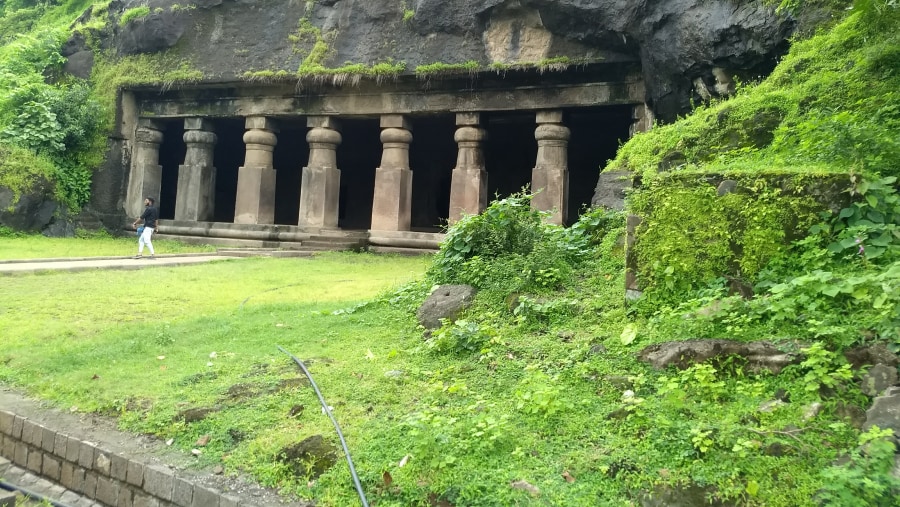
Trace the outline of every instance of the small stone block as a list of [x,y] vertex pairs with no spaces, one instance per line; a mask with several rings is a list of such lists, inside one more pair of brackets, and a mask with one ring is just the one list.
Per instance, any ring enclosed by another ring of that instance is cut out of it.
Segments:
[[80,447],[81,442],[77,438],[71,437],[67,437],[66,453],[65,458],[69,461],[73,463],[77,463],[79,459]]
[[5,472],[12,466],[12,462],[9,460],[4,458],[0,458],[0,477],[2,477]]
[[195,487],[191,507],[219,507],[220,495],[214,491],[199,487]]
[[25,419],[20,416],[15,416],[13,421],[12,432],[10,436],[17,439],[21,439],[22,431]]
[[60,482],[64,487],[69,489],[73,489],[74,479],[74,474],[75,466],[68,462],[63,462],[60,468]]
[[29,449],[26,443],[20,441],[16,443],[15,450],[13,458],[13,462],[17,465],[24,468],[27,464],[28,456]]
[[106,505],[113,506],[117,504],[118,500],[119,486],[118,482],[102,476],[97,479],[96,499],[100,502]]
[[380,128],[397,128],[412,131],[412,127],[411,123],[406,116],[393,114],[391,115],[382,115],[380,118]]
[[129,461],[127,465],[126,482],[135,486],[139,487],[143,486],[144,465],[140,463],[132,461]]
[[146,118],[139,118],[137,124],[137,128],[148,128],[154,130],[161,131],[165,131],[165,123],[161,121],[156,119]]
[[175,478],[171,471],[165,468],[153,466],[149,466],[144,468],[144,482],[143,489],[148,493],[163,500],[171,501],[172,499]]
[[13,422],[15,419],[15,415],[9,412],[5,411],[0,411],[0,433],[7,435],[12,435]]
[[332,116],[307,116],[307,128],[324,128],[337,131],[340,131],[340,123],[336,117]]
[[5,436],[2,443],[2,447],[0,447],[0,455],[1,455],[9,459],[13,459],[15,452],[16,440],[9,436]]
[[252,129],[260,129],[274,132],[278,132],[277,123],[273,119],[262,116],[249,116],[245,118],[245,129],[249,130]]
[[57,435],[56,432],[48,428],[43,428],[42,441],[41,445],[44,451],[49,453],[53,453]]
[[135,493],[133,501],[133,507],[159,507],[159,502],[156,498],[149,496],[141,494]]
[[0,507],[15,507],[16,503],[16,494],[13,492],[9,492],[4,490],[0,490]]
[[43,476],[55,482],[60,481],[60,474],[61,464],[59,460],[50,455],[46,455],[43,457],[42,472]]
[[81,442],[80,447],[78,460],[78,464],[89,471],[92,467],[94,459],[95,447],[91,444],[87,442]]
[[42,470],[43,455],[40,451],[32,448],[33,449],[29,449],[27,460],[26,468],[31,471],[35,473],[40,474]]
[[133,498],[134,494],[131,489],[123,486],[121,486],[118,495],[117,500],[116,507],[133,507]]
[[536,111],[536,123],[540,124],[549,123],[554,123],[559,124],[563,123],[563,112],[560,110],[545,110],[541,111]]
[[23,422],[22,436],[22,440],[26,443],[30,444],[36,447],[40,448],[43,434],[43,427],[32,421],[28,420]]
[[225,496],[223,495],[220,499],[220,507],[240,507],[240,499],[235,497]]
[[127,473],[128,460],[120,455],[112,454],[110,457],[110,476],[115,479],[121,481],[126,481]]
[[476,126],[480,125],[480,113],[474,112],[465,112],[461,113],[456,113],[456,126]]
[[54,440],[54,445],[53,454],[62,459],[66,459],[66,454],[68,438],[65,434],[57,433]]
[[68,488],[78,493],[82,493],[83,489],[84,489],[85,471],[78,467],[73,465],[74,470],[72,482],[73,486]]
[[111,461],[108,454],[103,452],[98,449],[96,453],[93,465],[93,469],[102,475],[108,476],[110,475]]
[[96,494],[97,485],[98,481],[98,475],[92,472],[85,472],[84,483],[82,493],[88,497],[92,499],[97,499]]
[[191,503],[193,498],[193,485],[190,483],[182,479],[176,478],[174,482],[174,486],[172,502],[176,505],[182,507],[191,507]]
[[215,132],[214,124],[212,121],[206,118],[199,118],[196,117],[192,118],[185,118],[184,123],[184,130],[199,130],[211,132]]

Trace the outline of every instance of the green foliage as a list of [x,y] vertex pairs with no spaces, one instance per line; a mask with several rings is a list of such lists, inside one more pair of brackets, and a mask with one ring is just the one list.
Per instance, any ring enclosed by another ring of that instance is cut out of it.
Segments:
[[150,9],[147,5],[142,5],[125,10],[122,14],[119,20],[119,26],[125,26],[130,22],[135,20],[139,20],[149,15],[150,13]]
[[860,435],[859,440],[860,448],[853,452],[848,463],[841,465],[834,465],[822,472],[824,488],[817,496],[822,505],[831,506],[857,505],[861,507],[890,507],[895,505],[900,491],[900,480],[893,474],[896,447],[893,441],[893,431],[872,426],[868,431]]
[[6,145],[0,141],[0,186],[10,189],[13,194],[13,202],[17,202],[20,196],[27,193],[41,190],[43,185],[49,185],[52,180],[56,170],[54,163],[45,156],[35,154],[33,151],[13,145]]
[[818,393],[822,387],[833,389],[853,379],[853,374],[848,363],[840,361],[838,355],[826,349],[823,343],[816,342],[800,351],[806,356],[804,360],[799,366],[805,373],[803,379],[806,391]]
[[442,319],[442,326],[433,332],[426,342],[428,347],[440,353],[469,354],[481,351],[486,344],[496,335],[496,331],[487,325],[468,320],[458,320],[451,323],[446,319]]
[[409,22],[413,19],[415,15],[415,11],[411,9],[405,9],[403,12],[402,20],[405,22]]
[[471,75],[477,73],[480,67],[479,63],[475,61],[469,61],[462,63],[450,63],[437,62],[430,64],[420,65],[415,68],[415,75],[421,79],[427,79],[438,76],[461,75]]
[[562,388],[559,384],[558,379],[551,377],[541,371],[532,371],[520,384],[515,393],[517,401],[516,409],[528,415],[537,415],[544,418],[548,418],[574,408],[574,404],[563,395]]
[[[644,219],[636,233],[637,271],[642,287],[646,288],[648,298],[674,302],[685,291],[701,287],[717,277],[724,276],[750,284],[755,283],[758,274],[769,261],[787,249],[787,238],[799,236],[812,224],[820,207],[811,197],[800,195],[798,191],[786,191],[778,184],[762,178],[739,178],[736,191],[719,196],[715,186],[686,177],[674,178],[654,181],[632,197],[631,208]],[[802,183],[794,182],[790,187],[802,189]]]

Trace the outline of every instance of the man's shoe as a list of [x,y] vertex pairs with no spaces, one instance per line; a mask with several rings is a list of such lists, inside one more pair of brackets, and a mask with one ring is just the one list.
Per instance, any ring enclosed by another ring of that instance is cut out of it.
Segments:
[[148,258],[150,260],[156,260],[156,259],[155,255],[151,254]]
[[131,258],[138,259],[144,258],[143,257],[143,255],[139,254]]

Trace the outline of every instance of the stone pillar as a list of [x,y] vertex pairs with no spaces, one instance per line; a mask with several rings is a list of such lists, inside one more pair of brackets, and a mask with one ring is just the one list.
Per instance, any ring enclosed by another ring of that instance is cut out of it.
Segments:
[[381,120],[383,151],[381,164],[376,171],[371,229],[385,231],[409,231],[411,220],[412,172],[409,166],[409,147],[412,140],[411,125],[403,115],[382,115]]
[[141,215],[144,210],[143,200],[149,196],[158,200],[161,189],[161,183],[162,167],[159,163],[159,149],[164,137],[163,133],[164,125],[154,120],[146,119],[140,119],[135,133],[130,174],[126,196],[125,209],[128,216],[133,218]]
[[632,110],[632,123],[629,129],[629,137],[633,137],[637,133],[649,131],[653,127],[654,117],[652,111],[647,105],[642,103],[634,106]]
[[261,116],[246,117],[245,124],[246,131],[243,137],[246,147],[245,164],[239,168],[234,222],[241,224],[274,224],[276,174],[273,164],[273,152],[277,143],[276,128],[272,120]]
[[532,207],[539,210],[553,212],[548,221],[552,223],[561,225],[565,223],[567,217],[568,193],[568,142],[570,135],[570,130],[562,124],[563,120],[562,111],[558,110],[538,111],[536,117],[538,125],[535,132],[538,148],[536,165],[533,170],[531,187],[535,195],[532,201]]
[[335,118],[326,116],[312,116],[307,118],[307,126],[311,128],[306,137],[309,147],[309,163],[302,169],[299,212],[299,226],[337,228],[338,222],[340,179],[341,173],[336,164],[336,149],[342,141],[339,124]]
[[488,175],[485,169],[485,164],[482,143],[486,138],[486,130],[479,128],[480,120],[480,113],[459,113],[456,117],[457,130],[454,137],[459,147],[456,167],[453,169],[451,185],[449,219],[450,223],[456,222],[465,214],[473,215],[481,213],[487,206],[488,195],[487,191]]
[[198,221],[211,221],[214,214],[216,170],[213,164],[214,147],[217,140],[212,121],[202,118],[185,118],[185,131],[183,139],[187,147],[184,163],[179,166],[175,214],[175,220]]

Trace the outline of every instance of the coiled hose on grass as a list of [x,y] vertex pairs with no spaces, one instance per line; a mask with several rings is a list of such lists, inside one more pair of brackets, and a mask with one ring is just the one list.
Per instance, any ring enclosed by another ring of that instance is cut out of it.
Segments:
[[368,503],[356,472],[346,441],[338,424],[312,376],[302,361],[290,353],[280,346],[276,345],[279,350],[289,356],[298,365],[309,380],[322,406],[325,413],[327,414],[334,426],[346,456],[352,478],[363,507],[369,507]]

